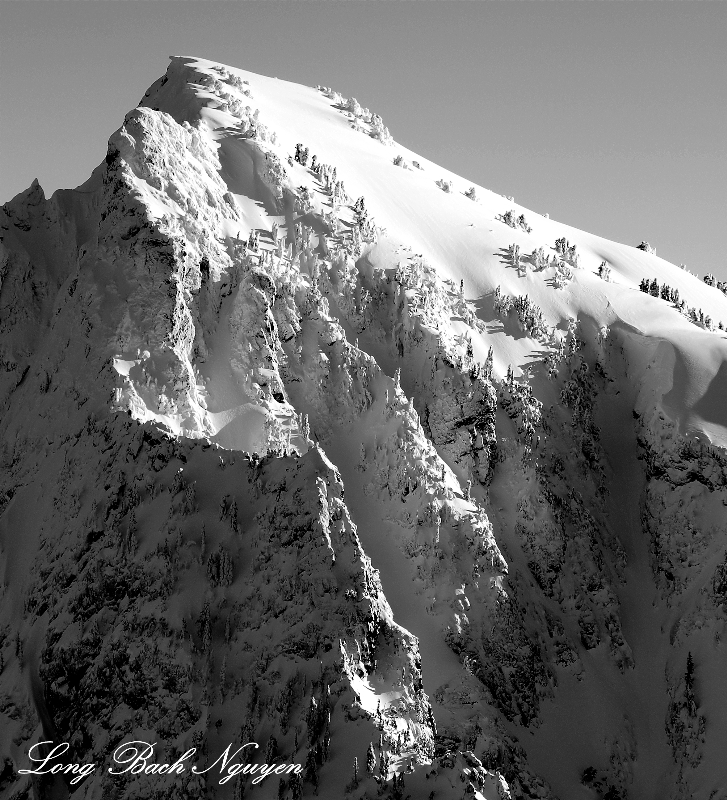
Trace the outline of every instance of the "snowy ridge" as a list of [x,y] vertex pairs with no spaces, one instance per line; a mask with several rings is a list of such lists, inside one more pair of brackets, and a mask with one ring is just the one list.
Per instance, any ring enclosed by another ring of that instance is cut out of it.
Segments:
[[176,57],[109,141],[108,158],[83,186],[45,198],[37,183],[3,207],[0,271],[0,387],[3,477],[0,487],[2,722],[0,796],[68,796],[63,781],[25,784],[16,773],[31,742],[66,737],[78,759],[103,761],[121,740],[152,737],[169,758],[193,745],[211,761],[228,742],[260,742],[261,757],[304,763],[301,781],[161,784],[150,777],[113,786],[101,773],[83,782],[78,797],[201,797],[375,797],[576,798],[712,798],[727,781],[721,754],[727,741],[720,677],[724,672],[727,407],[722,402],[727,359],[726,334],[691,322],[672,302],[638,291],[644,278],[668,285],[691,307],[727,324],[727,297],[652,253],[572,229],[471,184],[396,144],[380,117],[326,88],[308,88],[197,59]]

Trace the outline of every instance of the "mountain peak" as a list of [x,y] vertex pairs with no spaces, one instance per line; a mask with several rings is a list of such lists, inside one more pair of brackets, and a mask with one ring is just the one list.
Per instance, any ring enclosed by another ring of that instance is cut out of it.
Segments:
[[[193,57],[177,56],[109,139],[108,156],[85,185],[46,198],[37,182],[3,207],[0,271],[0,388],[3,477],[0,486],[0,543],[6,578],[0,625],[7,642],[0,682],[6,696],[0,742],[17,772],[31,743],[52,736],[72,741],[75,760],[100,763],[122,742],[151,735],[170,757],[193,747],[213,760],[229,741],[256,742],[268,760],[284,758],[302,769],[266,791],[283,796],[373,797],[388,782],[394,796],[478,797],[666,797],[679,780],[684,795],[705,800],[727,780],[721,750],[727,735],[723,703],[724,551],[727,455],[725,291],[658,257],[652,248],[619,244],[558,222],[437,166],[396,142],[379,115],[328,87],[306,87]],[[142,775],[117,788],[121,797],[155,797],[158,776]],[[86,779],[88,796],[106,787],[100,773]],[[205,787],[185,778],[187,796],[203,797]],[[13,779],[7,791],[30,791],[30,783]]]

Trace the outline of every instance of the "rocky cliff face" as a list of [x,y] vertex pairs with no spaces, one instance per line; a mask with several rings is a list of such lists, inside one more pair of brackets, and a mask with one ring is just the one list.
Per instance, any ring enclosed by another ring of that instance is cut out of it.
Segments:
[[[46,197],[37,183],[3,207],[0,306],[3,603],[0,611],[1,797],[243,797],[390,797],[711,798],[723,783],[721,749],[727,741],[720,689],[724,658],[726,456],[717,444],[695,443],[661,397],[679,389],[658,336],[635,333],[627,310],[633,290],[604,283],[608,298],[547,282],[525,269],[524,284],[541,305],[503,299],[515,260],[491,245],[485,275],[498,290],[469,292],[441,266],[440,244],[391,211],[386,170],[416,173],[391,164],[392,142],[379,117],[329,91],[261,81],[260,97],[240,71],[190,59],[175,59],[109,141],[108,156],[85,185]],[[221,785],[210,773],[163,781],[156,775],[114,777],[101,768],[76,786],[61,776],[23,777],[29,746],[44,739],[69,742],[68,762],[107,764],[118,744],[135,739],[157,743],[157,761],[171,761],[193,747],[200,763],[213,763],[228,744],[258,743],[246,761],[301,763],[303,773],[253,785],[244,775]],[[311,161],[301,142],[293,159],[294,119],[303,118],[312,144],[320,132],[305,115],[321,105],[320,149]],[[356,144],[383,176],[379,191],[356,172]],[[439,192],[420,213],[459,201]],[[627,273],[630,256],[615,254],[611,264]],[[469,264],[453,246],[451,260]]]

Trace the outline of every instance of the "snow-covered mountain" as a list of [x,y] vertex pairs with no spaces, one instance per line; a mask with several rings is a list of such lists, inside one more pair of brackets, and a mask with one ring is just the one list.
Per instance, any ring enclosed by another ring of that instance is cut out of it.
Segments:
[[[301,798],[531,798],[652,800],[727,798],[727,644],[727,354],[725,293],[649,252],[577,230],[449,173],[395,142],[379,116],[325,87],[308,88],[194,58],[175,58],[109,140],[108,155],[84,185],[46,197],[37,182],[2,207],[0,278],[0,547],[0,798]],[[259,743],[247,762],[302,764],[302,775],[272,775],[254,786],[248,774],[220,784],[218,774],[112,776],[106,769],[119,743],[156,742],[156,761],[170,762],[194,746],[198,764],[213,763],[229,744]],[[32,744],[49,740],[71,745],[64,762],[102,765],[84,780],[23,774]]]

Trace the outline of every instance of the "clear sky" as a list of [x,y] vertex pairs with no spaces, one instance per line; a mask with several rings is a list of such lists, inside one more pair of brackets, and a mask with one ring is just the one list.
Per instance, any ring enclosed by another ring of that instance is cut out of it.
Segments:
[[221,2],[168,0],[89,2],[6,2],[0,4],[0,202],[6,201],[37,177],[48,195],[57,188],[79,185],[104,157],[108,137],[166,67],[168,55],[194,55],[308,85],[326,84],[382,115],[396,141],[462,176],[570,225],[625,243],[650,242],[661,256],[701,274],[710,271],[727,281],[726,218],[727,146],[727,2],[406,2],[402,0]]

